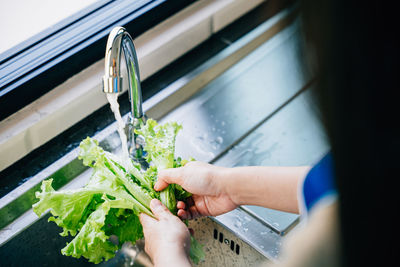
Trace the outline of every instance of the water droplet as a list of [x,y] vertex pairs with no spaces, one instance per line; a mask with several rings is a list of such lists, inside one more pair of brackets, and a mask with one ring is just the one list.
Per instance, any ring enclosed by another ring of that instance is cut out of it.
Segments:
[[260,235],[267,235],[269,233],[265,231],[266,232],[260,232]]
[[242,217],[238,215],[235,216],[237,220],[242,221],[243,221]]
[[248,228],[245,227],[244,229],[243,227],[243,231],[246,232],[248,231]]
[[262,245],[259,246],[261,247],[259,248],[264,249],[264,246]]
[[220,136],[218,136],[215,141],[217,142],[215,143],[222,144],[223,142],[223,138]]
[[240,228],[242,226],[242,222],[238,220],[236,222],[235,220],[234,226],[238,228]]
[[246,216],[243,218],[248,222],[252,221],[250,220],[252,219]]
[[225,124],[225,121],[221,121],[221,126],[225,126],[226,122]]

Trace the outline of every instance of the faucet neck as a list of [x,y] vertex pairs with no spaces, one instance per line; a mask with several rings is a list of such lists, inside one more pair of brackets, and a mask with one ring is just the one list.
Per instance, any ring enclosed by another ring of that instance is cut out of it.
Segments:
[[111,32],[108,38],[106,49],[105,62],[105,75],[103,79],[103,91],[107,93],[117,93],[122,91],[122,80],[120,63],[121,65],[121,53],[124,52],[125,59],[128,75],[128,83],[129,97],[131,105],[131,113],[134,118],[139,118],[143,117],[141,88],[140,83],[140,77],[137,57],[135,48],[131,37],[127,31],[122,27],[116,27]]
[[[128,153],[140,162],[144,162],[142,157],[144,152],[143,149],[144,140],[142,140],[135,134],[134,130],[139,128],[146,123],[146,118],[142,109],[142,98],[138,62],[135,48],[131,37],[127,31],[122,27],[115,27],[109,35],[106,48],[105,61],[105,75],[103,78],[103,91],[106,93],[118,93],[122,91],[122,80],[120,64],[121,64],[121,53],[124,52],[124,54],[128,76],[129,94],[129,98],[131,106],[131,112],[127,126],[128,146]],[[145,165],[141,163],[143,167]]]

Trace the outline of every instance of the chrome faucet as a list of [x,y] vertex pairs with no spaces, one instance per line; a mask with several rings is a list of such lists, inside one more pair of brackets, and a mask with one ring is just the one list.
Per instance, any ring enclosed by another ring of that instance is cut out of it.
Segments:
[[107,43],[105,58],[105,75],[103,78],[103,91],[106,93],[118,93],[122,91],[122,86],[123,78],[120,73],[121,55],[123,50],[128,74],[129,93],[128,91],[131,108],[131,112],[128,117],[127,133],[128,143],[128,149],[131,156],[138,161],[142,161],[144,140],[142,140],[134,133],[134,129],[140,128],[140,126],[146,123],[146,117],[143,112],[142,107],[142,96],[140,82],[139,69],[136,51],[131,37],[127,31],[122,27],[116,27],[110,32]]

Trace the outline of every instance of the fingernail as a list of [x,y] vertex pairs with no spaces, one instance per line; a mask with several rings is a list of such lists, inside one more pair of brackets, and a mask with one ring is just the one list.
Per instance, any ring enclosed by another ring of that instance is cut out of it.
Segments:
[[154,188],[157,192],[159,189],[159,185],[157,181],[155,185],[154,184]]

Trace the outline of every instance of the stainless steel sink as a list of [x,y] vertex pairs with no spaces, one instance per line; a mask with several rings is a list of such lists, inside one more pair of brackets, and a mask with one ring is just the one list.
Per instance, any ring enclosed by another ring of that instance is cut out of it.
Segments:
[[[324,132],[317,117],[310,97],[311,75],[301,61],[299,24],[294,11],[289,8],[272,18],[195,70],[166,88],[144,103],[144,109],[148,116],[163,121],[175,120],[183,125],[183,130],[177,140],[177,154],[185,158],[191,157],[218,165],[232,167],[244,165],[298,165],[311,164],[329,149]],[[30,208],[34,200],[34,192],[38,190],[42,179],[53,177],[57,188],[70,188],[82,186],[91,174],[77,159],[77,150],[74,150],[5,196],[0,201],[0,256],[4,265],[17,264],[54,265],[61,266],[72,265],[91,265],[85,260],[62,256],[60,250],[68,240],[58,235],[60,230],[55,224],[46,222],[48,215],[38,219]],[[206,260],[200,266],[232,266],[255,265],[263,261],[278,261],[282,238],[295,226],[299,219],[298,215],[245,205],[225,215],[192,221],[189,226],[195,229],[195,237],[205,246]],[[109,266],[148,265],[140,243],[137,249],[127,246],[111,261],[103,264]],[[112,124],[95,136],[106,149],[118,153],[120,144],[116,131],[116,125]],[[137,262],[132,261],[137,256]]]

